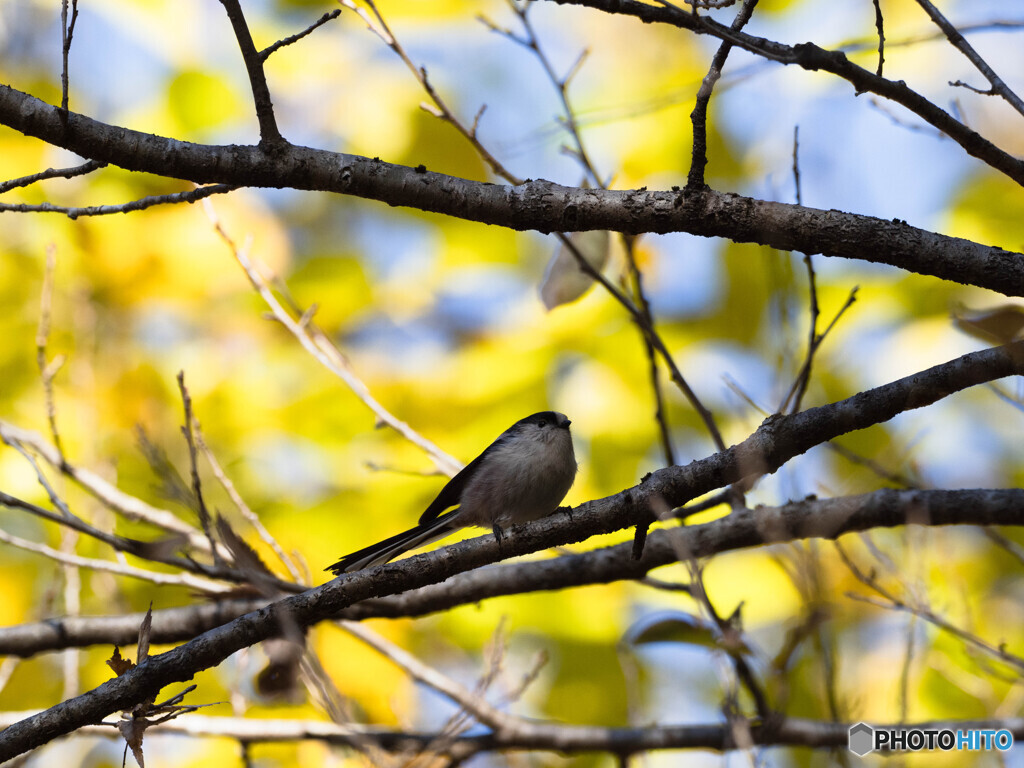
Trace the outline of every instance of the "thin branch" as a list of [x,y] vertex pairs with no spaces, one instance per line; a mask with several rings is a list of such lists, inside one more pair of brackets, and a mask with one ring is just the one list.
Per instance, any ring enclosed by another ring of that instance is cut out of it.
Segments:
[[569,99],[569,84],[582,65],[587,56],[587,50],[582,51],[565,76],[561,77],[556,73],[553,65],[542,46],[529,17],[531,2],[520,5],[513,0],[507,0],[509,6],[522,25],[525,36],[521,38],[482,19],[491,29],[530,50],[541,65],[548,79],[554,87],[562,105],[563,115],[563,124],[573,141],[575,148],[572,152],[592,182],[602,188],[606,187],[606,183],[591,160],[583,142],[577,117]]
[[62,0],[61,22],[62,30],[62,74],[61,78],[62,90],[62,96],[61,109],[66,115],[69,108],[69,55],[75,26],[78,16],[78,7],[77,0],[71,0],[71,17],[68,21],[68,0]]
[[259,58],[261,62],[265,62],[268,57],[281,48],[297,42],[313,32],[321,26],[338,17],[341,13],[341,9],[337,9],[323,14],[318,20],[302,31],[280,40],[259,52]]
[[461,464],[430,441],[420,435],[406,423],[398,419],[373,397],[366,385],[352,370],[347,360],[319,328],[312,321],[295,320],[278,300],[250,260],[245,248],[240,249],[223,227],[211,205],[206,205],[206,211],[216,231],[245,272],[254,288],[270,309],[274,316],[318,362],[341,379],[358,398],[372,411],[379,421],[389,426],[409,441],[424,451],[444,474],[452,476],[462,468]]
[[43,556],[63,565],[78,568],[87,568],[95,571],[142,580],[160,586],[170,586],[185,587],[210,595],[224,594],[234,589],[232,586],[219,583],[185,572],[173,574],[158,573],[121,563],[80,556],[54,549],[48,546],[20,538],[0,529],[0,541],[14,547]]
[[876,70],[876,76],[880,78],[883,76],[884,54],[885,39],[884,30],[884,19],[881,8],[880,0],[873,0],[875,15],[875,24],[877,32],[878,43],[877,47],[878,53],[878,62]]
[[1000,96],[1020,114],[1024,116],[1024,101],[1010,88],[1005,83],[975,50],[951,22],[928,0],[917,0],[918,3],[947,37],[952,45],[962,52],[967,59],[984,75],[991,85],[991,94]]
[[58,169],[51,168],[38,173],[13,179],[0,183],[0,195],[14,189],[28,186],[40,181],[55,178],[63,178],[68,179],[88,174],[96,170],[106,167],[106,163],[90,160],[78,166]]
[[781,405],[778,411],[785,412],[789,407],[789,402],[793,401],[792,411],[798,411],[809,382],[815,354],[846,311],[855,303],[858,286],[852,288],[846,300],[823,332],[819,335],[816,331],[817,322],[819,315],[814,271],[810,256],[806,256],[805,260],[809,275],[809,286],[811,310],[811,318],[808,347],[803,364]]
[[91,471],[69,463],[54,446],[47,442],[37,433],[19,428],[0,419],[0,440],[6,443],[15,443],[28,447],[51,466],[73,480],[103,504],[128,520],[142,521],[168,532],[185,536],[187,545],[200,551],[209,551],[209,544],[201,533],[169,511],[153,507],[144,501],[125,493]]
[[860,466],[864,466],[877,476],[891,483],[900,488],[911,489],[921,489],[922,485],[919,481],[908,476],[893,471],[874,460],[857,453],[837,442],[831,440],[825,447],[850,462]]
[[[736,748],[728,725],[721,723],[663,726],[651,725],[641,728],[610,728],[537,722],[528,730],[505,736],[486,734],[455,737],[445,753],[453,760],[464,760],[483,751],[506,750],[544,750],[574,754],[598,751],[632,754],[664,749],[689,749],[702,748],[723,751]],[[378,727],[336,724],[315,720],[209,716],[189,714],[147,730],[147,735],[176,734],[196,737],[229,738],[244,744],[253,744],[310,740],[341,746],[356,746],[359,740],[371,740],[389,752],[421,752],[444,737],[439,734],[402,732]],[[846,749],[851,722],[834,722],[788,717],[777,728],[767,729],[755,725],[751,732],[759,746],[792,746]],[[929,721],[915,723],[876,724],[879,729],[960,730],[1009,730],[1018,742],[1024,738],[1024,718]],[[0,712],[0,727],[12,725],[39,712],[38,710]],[[117,731],[108,725],[87,725],[79,730],[83,735],[119,738]]]
[[347,632],[386,657],[398,666],[413,679],[435,690],[454,702],[480,722],[499,732],[514,729],[517,719],[499,710],[476,693],[471,691],[434,668],[419,661],[416,657],[377,634],[354,622],[342,622],[341,626]]
[[212,520],[204,499],[201,481],[198,469],[198,456],[193,431],[194,418],[191,399],[184,378],[184,371],[180,371],[176,376],[184,411],[184,423],[181,430],[186,439],[190,462],[191,490],[194,498],[201,527],[209,543],[215,566],[222,566],[224,563],[213,535],[211,526]]
[[[973,353],[837,403],[786,416],[769,417],[748,440],[708,458],[655,471],[637,486],[612,497],[587,503],[567,514],[555,514],[532,523],[508,528],[500,545],[493,536],[484,536],[428,553],[338,577],[323,586],[283,600],[210,631],[188,643],[161,654],[83,696],[66,701],[0,732],[0,761],[10,759],[56,737],[155,695],[163,686],[192,678],[198,671],[214,666],[236,651],[281,632],[283,611],[289,625],[307,626],[370,597],[405,592],[499,560],[585,540],[591,536],[634,526],[652,518],[655,501],[670,508],[753,474],[770,473],[794,456],[834,436],[882,422],[908,409],[922,407],[965,387],[1009,375],[1024,373],[1024,341]],[[977,501],[965,501],[962,491],[918,498],[922,492],[882,492],[871,507],[836,505],[830,518],[822,515],[765,518],[762,510],[735,513],[719,522],[721,531],[745,528],[745,547],[799,536],[832,536],[878,524],[901,525],[926,519],[933,524],[969,521],[985,525],[1016,524],[1021,520],[1020,491],[976,491]],[[695,538],[687,546],[696,559],[711,554],[712,540]],[[652,562],[653,542],[649,541],[642,562]],[[866,511],[883,508],[882,517],[871,517]],[[907,520],[906,509],[915,509],[914,520]],[[685,528],[684,535],[693,536],[697,528]]]
[[[714,87],[720,77],[727,58],[733,46],[731,42],[725,39],[720,45],[703,80],[696,96],[695,106],[691,113],[691,118],[693,138],[691,164],[687,179],[687,188],[696,189],[705,186],[705,168],[707,164],[707,111]],[[745,0],[730,27],[736,31],[741,30],[749,20],[758,0]]]
[[983,534],[999,547],[1005,551],[1020,563],[1024,567],[1024,547],[1012,540],[1008,538],[998,531],[992,528],[982,528]]
[[[251,575],[243,571],[221,566],[211,566],[168,554],[169,549],[177,542],[147,542],[107,533],[70,514],[66,515],[58,514],[0,491],[0,506],[21,510],[87,535],[106,544],[116,551],[124,552],[154,562],[163,563],[190,572],[210,578],[246,584],[250,581]],[[275,587],[285,592],[303,591],[303,586],[268,577],[268,581]]]
[[188,203],[192,203],[215,194],[223,194],[237,189],[236,185],[222,184],[212,184],[185,192],[148,196],[123,204],[80,207],[67,207],[44,202],[39,204],[22,204],[0,203],[0,212],[33,213],[61,213],[74,220],[80,217],[108,215],[142,210],[158,205]]
[[[685,528],[675,527],[666,531],[667,537],[672,546],[679,561],[685,564],[690,575],[690,594],[713,625],[718,631],[718,645],[731,662],[736,677],[754,700],[758,716],[763,723],[771,723],[778,719],[768,700],[763,688],[744,656],[746,645],[738,624],[738,612],[728,619],[724,619],[715,608],[706,590],[703,578],[703,569],[690,548]],[[745,746],[754,744],[750,732],[751,720],[741,712],[734,685],[722,685],[726,693],[723,709],[732,727],[737,743]],[[672,511],[666,504],[655,505],[657,518],[663,522],[672,519]]]
[[54,446],[63,465],[64,455],[56,420],[56,409],[53,386],[53,382],[65,359],[63,355],[59,355],[51,361],[47,361],[47,347],[49,340],[51,322],[54,274],[56,266],[56,248],[52,243],[46,247],[46,260],[40,304],[40,314],[36,337],[36,353],[37,365],[44,391],[47,417]]
[[239,0],[221,0],[232,26],[248,75],[261,137],[260,145],[272,149],[287,143],[281,134],[277,125],[269,89],[263,67],[263,58],[256,49],[242,9]]
[[633,16],[646,22],[663,23],[718,38],[766,59],[788,65],[793,64],[809,71],[825,71],[850,82],[857,94],[871,92],[902,105],[957,142],[968,154],[977,158],[1021,184],[1024,184],[1024,161],[999,148],[969,128],[901,81],[887,80],[853,63],[840,51],[828,51],[810,42],[790,46],[733,30],[708,16],[690,12],[669,4],[654,6],[635,0],[549,0],[549,2],[587,7],[613,14]]
[[849,592],[846,597],[888,610],[908,613],[929,623],[1014,668],[1019,676],[1024,674],[1024,658],[1007,650],[1004,642],[997,646],[981,638],[977,635],[954,624],[917,599],[908,599],[897,596],[883,586],[873,572],[865,572],[857,566],[837,541],[834,545],[841,559],[857,580],[877,593],[881,599]]
[[[62,569],[64,578],[63,601],[66,615],[74,617],[81,612],[81,574],[79,568],[76,564],[65,563]],[[79,667],[80,655],[77,649],[66,649],[62,655],[64,688],[62,698],[68,699],[80,692],[80,680]],[[63,529],[61,537],[61,552],[74,554],[76,544],[79,538],[77,533],[68,529]]]
[[297,583],[303,583],[303,578],[298,569],[277,541],[262,523],[258,516],[245,502],[220,464],[215,455],[206,442],[199,421],[193,416],[193,424],[195,441],[198,447],[202,452],[218,481],[242,516],[252,525],[257,534],[272,550],[287,570],[293,581]]
[[339,4],[357,14],[372,32],[397,54],[432,101],[435,109],[429,111],[447,122],[469,141],[496,175],[517,186],[525,182],[513,174],[477,140],[476,131],[477,123],[482,112],[478,112],[471,128],[466,126],[449,107],[430,82],[425,68],[415,64],[391,31],[387,23],[372,0],[365,0],[373,14],[373,18],[351,0],[338,0]]
[[653,347],[659,354],[669,370],[670,378],[698,414],[712,438],[718,450],[724,450],[725,444],[712,413],[703,404],[686,380],[667,347],[661,338],[649,324],[647,316],[639,309],[599,271],[593,267],[570,239],[562,233],[555,233],[561,243],[566,247],[576,260],[581,270],[596,281],[628,311],[638,326],[644,330]]

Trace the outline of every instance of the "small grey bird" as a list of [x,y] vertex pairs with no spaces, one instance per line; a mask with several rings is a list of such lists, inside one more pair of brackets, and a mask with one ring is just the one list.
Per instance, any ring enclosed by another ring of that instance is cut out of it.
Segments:
[[569,427],[570,421],[563,413],[544,411],[521,419],[504,432],[475,459],[447,483],[421,516],[416,527],[350,554],[326,569],[338,575],[385,563],[406,552],[442,538],[465,526],[490,527],[500,542],[505,527],[542,518],[555,511],[573,484],[577,468]]

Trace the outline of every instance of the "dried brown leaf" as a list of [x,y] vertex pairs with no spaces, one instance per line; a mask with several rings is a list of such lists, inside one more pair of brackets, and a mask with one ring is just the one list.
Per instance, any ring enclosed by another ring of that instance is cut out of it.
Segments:
[[134,667],[135,663],[130,659],[122,657],[118,646],[116,646],[112,656],[106,662],[109,667],[114,671],[117,676],[120,676]]
[[1006,344],[1024,337],[1024,306],[1008,304],[983,310],[972,310],[962,307],[953,314],[954,324],[961,330],[974,337],[990,343]]
[[152,619],[152,601],[140,626],[138,641],[138,650],[137,652],[139,664],[143,663],[148,657],[151,633]]

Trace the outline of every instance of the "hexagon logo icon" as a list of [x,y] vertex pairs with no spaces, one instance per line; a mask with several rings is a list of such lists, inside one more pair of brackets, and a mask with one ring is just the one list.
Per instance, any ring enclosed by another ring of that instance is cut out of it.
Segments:
[[860,757],[863,757],[873,751],[873,737],[874,729],[870,726],[862,722],[860,722],[850,727],[848,734],[848,746],[849,750]]

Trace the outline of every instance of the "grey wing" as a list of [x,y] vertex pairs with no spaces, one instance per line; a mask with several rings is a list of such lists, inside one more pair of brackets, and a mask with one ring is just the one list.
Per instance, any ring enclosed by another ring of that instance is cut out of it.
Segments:
[[503,442],[504,434],[490,445],[475,459],[450,480],[422,514],[418,521],[421,525],[437,518],[448,509],[459,504],[464,490],[469,481],[481,467],[486,457],[499,445]]

